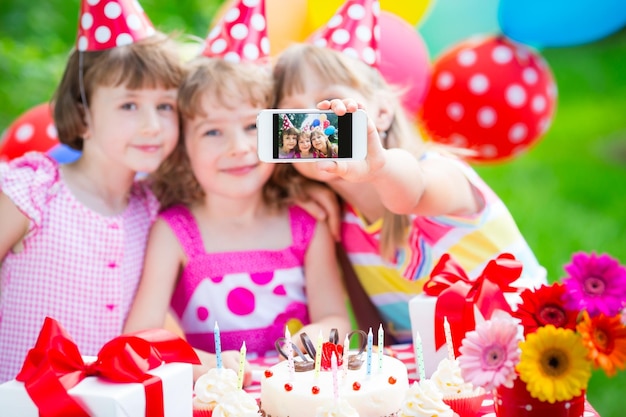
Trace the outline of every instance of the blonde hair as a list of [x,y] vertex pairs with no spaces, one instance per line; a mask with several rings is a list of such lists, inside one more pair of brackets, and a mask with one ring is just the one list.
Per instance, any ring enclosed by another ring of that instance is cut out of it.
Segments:
[[[377,101],[383,99],[389,103],[395,115],[383,141],[384,146],[388,148],[404,148],[418,156],[426,150],[425,142],[418,140],[419,134],[409,121],[399,99],[398,92],[386,83],[379,71],[342,53],[330,49],[309,44],[297,44],[289,47],[281,53],[274,67],[275,93],[276,106],[286,96],[303,91],[307,80],[304,76],[306,69],[318,74],[329,84],[345,85],[360,92],[368,100]],[[380,239],[381,255],[389,260],[394,257],[396,249],[406,244],[406,234],[410,223],[408,215],[397,215],[385,209]],[[303,194],[301,184],[297,181],[302,176],[289,164],[282,164],[276,170],[275,175],[283,176],[286,182],[294,188],[294,193]]]
[[[323,138],[326,150],[327,151],[323,152],[326,157],[332,156],[333,152],[336,155],[338,151],[336,145],[332,144],[329,138],[325,133],[318,129],[311,130],[311,143],[315,138],[319,137]],[[312,145],[316,152],[320,151]]]
[[82,52],[75,49],[70,55],[62,78],[52,100],[54,108],[54,120],[60,142],[78,150],[83,148],[83,135],[87,127],[85,120],[86,114],[84,106],[89,107],[94,92],[98,87],[105,86],[113,87],[123,85],[132,90],[147,88],[177,88],[182,78],[183,72],[177,44],[173,37],[157,32],[152,36],[134,43],[101,51],[90,51]]
[[[245,102],[255,107],[268,108],[273,101],[273,82],[269,68],[247,63],[234,63],[216,58],[209,58],[201,56],[188,63],[187,72],[179,88],[178,105],[182,120],[181,129],[184,133],[184,126],[190,119],[207,116],[201,104],[204,95],[210,95],[214,102],[225,108],[235,110],[240,103]],[[195,177],[185,147],[184,138],[182,134],[175,149],[152,176],[153,180],[153,190],[164,209],[176,204],[190,205],[203,199],[206,195]],[[273,175],[264,186],[263,191],[264,202],[271,208],[280,208],[285,206],[289,200],[288,190],[273,181]]]

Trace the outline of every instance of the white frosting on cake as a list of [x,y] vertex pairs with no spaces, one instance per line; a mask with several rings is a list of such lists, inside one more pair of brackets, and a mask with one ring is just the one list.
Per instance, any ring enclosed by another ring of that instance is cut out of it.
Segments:
[[[261,410],[265,417],[317,417],[316,410],[331,407],[335,401],[331,371],[320,371],[317,380],[314,371],[295,372],[293,381],[290,381],[287,361],[283,361],[267,370],[261,381]],[[359,370],[348,370],[345,378],[343,369],[338,369],[339,398],[348,402],[360,416],[375,417],[396,416],[402,405],[408,387],[408,378],[406,366],[396,358],[383,355],[382,370],[378,369],[378,359],[373,361],[370,376],[367,375],[365,361]],[[290,383],[290,389],[285,387]]]
[[433,382],[429,380],[421,380],[423,381],[413,383],[411,387],[407,392],[399,417],[430,417],[434,416],[441,417],[454,417],[454,412],[447,404],[443,402],[443,394],[437,388]]
[[259,408],[257,402],[253,397],[242,390],[239,390],[234,392],[230,392],[224,395],[213,410],[212,417],[259,417],[260,415]]
[[474,388],[472,384],[465,381],[462,376],[460,367],[457,359],[452,360],[446,357],[445,359],[441,360],[436,370],[431,377],[431,381],[435,384],[438,390],[442,393],[444,398],[462,397],[475,395],[479,392]]
[[358,413],[347,401],[343,400],[335,401],[326,406],[322,406],[318,408],[316,413],[316,417],[359,417]]
[[200,376],[197,380],[194,386],[194,402],[203,405],[208,405],[212,407],[216,406],[219,400],[228,393],[236,392],[238,389],[238,378],[237,374],[234,370],[226,368],[219,369],[213,368],[206,373]]

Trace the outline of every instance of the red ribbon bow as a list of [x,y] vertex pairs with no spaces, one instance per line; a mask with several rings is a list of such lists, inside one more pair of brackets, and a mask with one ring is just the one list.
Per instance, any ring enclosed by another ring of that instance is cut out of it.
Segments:
[[89,413],[84,410],[67,391],[89,376],[99,376],[118,383],[143,383],[146,395],[146,416],[155,417],[164,417],[162,380],[146,372],[166,362],[184,362],[194,364],[201,364],[194,350],[184,340],[164,329],[152,329],[118,337],[105,344],[98,354],[97,362],[85,364],[76,345],[58,322],[47,316],[35,346],[28,353],[22,368],[16,379],[25,383],[25,389],[38,408],[40,417],[55,417],[62,416],[89,417]]
[[512,309],[504,297],[504,292],[517,292],[516,288],[509,285],[520,277],[522,270],[522,263],[516,260],[512,254],[504,253],[489,262],[479,277],[473,281],[468,278],[465,272],[448,254],[444,254],[432,271],[429,279],[424,286],[424,294],[437,297],[435,309],[435,345],[436,351],[445,344],[444,317],[450,324],[451,333],[455,354],[459,356],[459,348],[466,332],[475,329],[474,306],[478,308],[485,319],[490,318],[495,309],[500,309],[510,313]]

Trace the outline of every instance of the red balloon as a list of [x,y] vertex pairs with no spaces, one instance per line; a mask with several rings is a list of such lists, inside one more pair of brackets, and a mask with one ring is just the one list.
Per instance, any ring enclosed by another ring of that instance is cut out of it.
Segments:
[[382,10],[378,19],[380,33],[380,37],[378,45],[380,56],[379,70],[388,83],[400,87],[403,92],[402,103],[410,116],[415,116],[421,105],[430,80],[431,68],[428,52],[425,43],[415,28],[395,14]]
[[29,151],[35,151],[46,152],[59,143],[56,129],[53,119],[51,106],[47,103],[42,103],[28,110],[18,117],[7,129],[2,136],[0,143],[0,160],[10,160],[18,157]]
[[553,75],[546,61],[535,51],[524,45],[515,43],[506,37],[472,37],[460,43],[439,57],[433,65],[432,81],[418,116],[418,122],[424,130],[434,141],[475,151],[478,155],[467,158],[474,162],[495,162],[512,158],[529,149],[548,129],[552,121],[556,104],[557,91]]

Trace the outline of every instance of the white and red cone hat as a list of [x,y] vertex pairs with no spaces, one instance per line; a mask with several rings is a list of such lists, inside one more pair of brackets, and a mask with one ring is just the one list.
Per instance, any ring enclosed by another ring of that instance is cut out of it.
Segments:
[[378,46],[380,35],[378,20],[380,13],[380,4],[378,0],[347,0],[325,26],[312,35],[308,41],[317,45],[339,51],[358,59],[373,67],[377,67],[380,61]]
[[237,0],[210,32],[206,39],[202,55],[209,57],[216,57],[233,62],[245,62],[264,63],[269,62],[269,39],[267,33],[267,21],[265,11],[265,0]]
[[282,127],[283,131],[288,129],[294,127],[290,120],[286,114],[284,114],[283,117],[283,122]]
[[79,20],[77,42],[76,48],[80,51],[100,51],[133,43],[151,36],[155,33],[154,27],[137,0],[82,0]]

